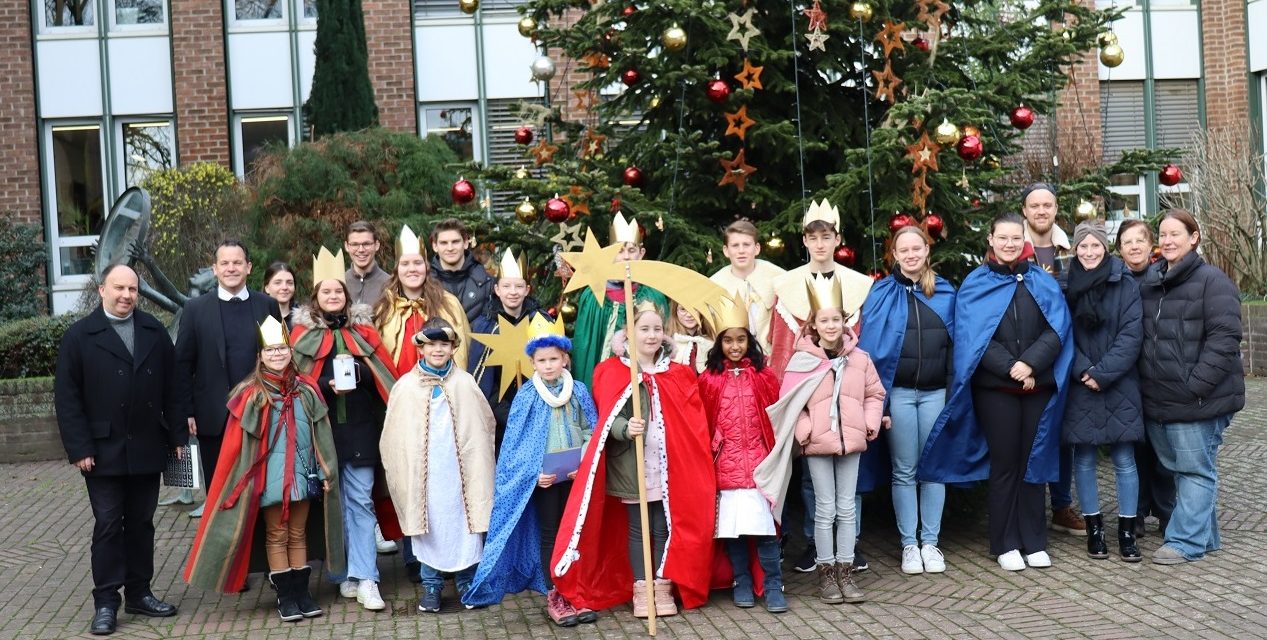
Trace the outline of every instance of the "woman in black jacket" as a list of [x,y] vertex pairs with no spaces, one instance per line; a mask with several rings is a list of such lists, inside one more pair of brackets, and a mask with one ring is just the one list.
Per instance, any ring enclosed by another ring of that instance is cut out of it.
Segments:
[[1097,486],[1098,447],[1108,444],[1115,471],[1118,494],[1118,538],[1120,555],[1126,562],[1138,562],[1141,558],[1135,540],[1136,509],[1139,490],[1133,443],[1143,441],[1144,428],[1136,367],[1142,338],[1140,297],[1137,284],[1122,261],[1108,254],[1104,223],[1097,220],[1080,223],[1074,232],[1073,247],[1076,258],[1060,279],[1073,319],[1075,353],[1063,426],[1063,442],[1074,446],[1074,476],[1088,535],[1087,550],[1092,559],[1108,558]]
[[1241,327],[1239,290],[1222,271],[1205,263],[1195,250],[1202,238],[1197,222],[1187,210],[1166,211],[1159,226],[1159,242],[1164,260],[1149,270],[1141,289],[1144,315],[1144,340],[1140,364],[1144,414],[1149,437],[1163,466],[1175,475],[1177,501],[1165,532],[1165,542],[1152,556],[1156,564],[1177,564],[1201,559],[1206,552],[1220,549],[1216,508],[1218,477],[1215,461],[1222,436],[1234,413],[1243,408],[1245,400],[1244,376],[1240,355]]

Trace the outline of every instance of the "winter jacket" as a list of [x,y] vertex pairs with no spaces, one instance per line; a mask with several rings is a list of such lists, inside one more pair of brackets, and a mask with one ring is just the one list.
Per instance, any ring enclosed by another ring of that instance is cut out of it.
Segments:
[[469,249],[464,255],[462,266],[454,271],[448,271],[443,268],[438,257],[433,255],[430,260],[430,271],[438,277],[444,288],[460,301],[467,317],[468,323],[472,323],[485,314],[492,295],[494,279],[480,262],[475,259]]
[[[1104,322],[1091,330],[1075,322],[1073,326],[1075,352],[1063,424],[1063,443],[1095,445],[1141,441],[1145,438],[1138,375],[1136,365],[1142,340],[1142,315],[1138,286],[1123,262],[1118,258],[1109,256],[1110,274],[1098,311]],[[1097,392],[1090,389],[1081,380],[1083,373],[1089,374],[1101,389]],[[1068,270],[1060,277],[1062,289],[1067,289]]]
[[[797,344],[798,353],[789,364],[783,383],[782,396],[804,379],[820,373],[824,374],[797,418],[795,436],[805,455],[844,455],[864,451],[867,447],[866,435],[868,425],[878,431],[882,418],[885,393],[882,382],[868,354],[856,347],[857,339],[851,328],[843,333],[839,356],[846,358],[839,396],[833,399],[832,394],[835,377],[831,369],[833,361],[809,336],[802,335]],[[820,365],[806,375],[796,371],[792,365],[802,352],[820,360]],[[830,415],[832,401],[838,403],[839,429],[833,433]]]
[[774,443],[774,435],[766,408],[778,401],[779,381],[771,368],[765,367],[759,373],[746,358],[735,368],[729,361],[722,372],[707,370],[699,377],[700,396],[710,423],[712,449],[718,490],[754,488],[753,471],[770,452]]
[[1003,314],[992,338],[974,373],[972,382],[975,387],[1015,391],[1020,391],[1023,385],[1009,377],[1010,368],[1018,361],[1024,362],[1031,367],[1038,387],[1050,387],[1055,385],[1052,367],[1061,350],[1060,338],[1047,321],[1028,288],[1021,283],[1020,277],[1040,277],[1041,269],[1030,269],[1031,263],[1021,262],[1013,267],[992,262],[987,267],[997,273],[1014,274],[1018,277],[1014,296]]
[[[906,295],[908,308],[907,321],[897,367],[892,386],[925,390],[948,388],[953,367],[950,335],[940,316],[914,294],[908,291]],[[914,286],[912,282],[896,271],[892,277],[902,285],[907,287]]]
[[1245,390],[1240,348],[1242,333],[1239,293],[1235,284],[1220,270],[1205,263],[1194,251],[1172,266],[1163,261],[1150,267],[1141,290],[1143,309],[1143,346],[1139,364],[1145,418],[1164,422],[1186,422],[1210,419],[1239,411],[1245,405]]

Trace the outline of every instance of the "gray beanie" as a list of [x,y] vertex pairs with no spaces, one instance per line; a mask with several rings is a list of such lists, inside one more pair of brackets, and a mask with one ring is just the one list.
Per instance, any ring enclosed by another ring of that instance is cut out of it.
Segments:
[[1081,222],[1077,226],[1073,235],[1072,246],[1075,249],[1087,236],[1091,236],[1098,240],[1107,251],[1109,247],[1104,221],[1096,219]]

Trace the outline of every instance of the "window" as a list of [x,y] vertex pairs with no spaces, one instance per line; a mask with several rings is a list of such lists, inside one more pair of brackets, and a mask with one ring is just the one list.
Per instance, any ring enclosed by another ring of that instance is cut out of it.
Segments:
[[313,19],[317,18],[318,15],[317,10],[317,4],[316,0],[303,0],[303,14],[304,18]]
[[286,0],[234,0],[233,18],[238,21],[259,20],[277,20],[282,18],[284,5]]
[[[420,17],[433,17],[460,16],[464,15],[458,7],[458,0],[414,0],[415,16]],[[485,13],[496,11],[514,11],[517,6],[523,4],[523,0],[480,0],[479,7]]]
[[282,145],[289,146],[291,140],[290,119],[288,115],[260,115],[256,116],[240,116],[238,122],[238,144],[237,148],[239,175],[248,176],[254,169],[255,163],[263,150],[270,145]]
[[123,188],[140,185],[152,174],[158,171],[175,167],[174,146],[174,132],[171,121],[162,121],[124,123],[121,128],[122,142],[124,183]]
[[440,106],[423,106],[425,129],[425,134],[439,136],[453,149],[461,161],[466,162],[477,160],[474,124],[474,106]]
[[44,7],[43,16],[45,29],[51,29],[91,26],[95,25],[95,0],[42,0]]
[[114,10],[114,22],[115,26],[138,25],[158,25],[165,22],[164,0],[113,0]]
[[84,124],[80,125],[58,125],[49,127],[47,142],[49,146],[47,178],[49,184],[46,189],[55,218],[58,255],[58,276],[89,274],[94,270],[91,244],[103,225],[107,204],[104,183],[104,165],[100,124]]

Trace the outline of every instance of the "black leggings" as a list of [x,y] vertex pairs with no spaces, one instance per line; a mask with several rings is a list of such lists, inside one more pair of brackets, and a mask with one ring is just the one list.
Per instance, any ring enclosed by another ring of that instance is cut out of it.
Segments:
[[566,506],[572,482],[566,480],[554,484],[547,488],[536,488],[533,494],[540,537],[540,545],[541,569],[548,588],[553,588],[551,558],[560,523]]
[[987,442],[990,465],[988,506],[989,510],[988,531],[991,554],[1000,555],[1016,549],[1029,554],[1046,550],[1047,540],[1045,497],[1045,484],[1027,483],[1024,479],[1042,413],[1053,392],[1050,388],[1027,394],[1018,394],[973,387],[973,400],[978,423]]
[[[627,504],[628,522],[628,539],[629,555],[635,580],[647,580],[645,573],[642,542],[642,534],[639,503]],[[668,537],[668,525],[662,501],[649,501],[648,506],[648,517],[651,534],[653,556],[652,560],[653,572],[658,573]]]

